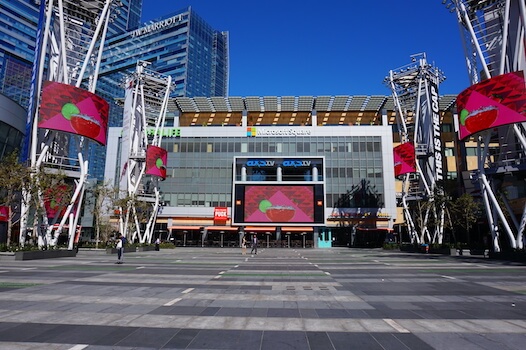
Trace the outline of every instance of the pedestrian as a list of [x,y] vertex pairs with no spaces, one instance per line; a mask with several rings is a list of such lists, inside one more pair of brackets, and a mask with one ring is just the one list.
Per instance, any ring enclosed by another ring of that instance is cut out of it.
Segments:
[[160,241],[159,237],[158,237],[155,242],[155,250],[158,251],[160,250]]
[[253,235],[252,242],[252,246],[251,255],[254,251],[255,253],[256,256],[257,254],[257,241],[258,243],[257,236],[255,235]]
[[117,256],[118,260],[117,260],[116,264],[122,264],[123,262],[124,245],[122,235],[119,235],[116,245],[117,252]]
[[243,234],[241,246],[242,248],[242,255],[246,255],[246,252],[247,244],[245,236]]

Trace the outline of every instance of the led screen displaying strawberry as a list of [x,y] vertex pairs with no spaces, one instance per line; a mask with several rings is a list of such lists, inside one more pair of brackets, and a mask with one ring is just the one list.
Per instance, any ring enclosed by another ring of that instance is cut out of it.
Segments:
[[287,222],[291,220],[294,216],[295,212],[295,208],[290,206],[272,206],[266,209],[266,214],[269,219],[273,222]]
[[81,114],[75,114],[71,116],[70,121],[71,125],[75,131],[79,134],[83,135],[92,139],[96,139],[100,132],[101,128],[99,122],[93,118],[87,115]]
[[150,145],[147,149],[146,156],[146,174],[158,176],[165,180],[166,177],[166,173],[167,151],[160,147]]
[[38,127],[43,128],[78,134],[94,140],[103,145],[106,145],[106,131],[108,119],[109,105],[105,100],[89,91],[70,85],[57,82],[45,81],[43,87],[41,101],[39,108],[39,118]]
[[312,186],[294,185],[284,185],[280,186],[264,185],[251,185],[246,187],[245,194],[244,217],[247,222],[272,222],[276,223],[283,222],[313,222],[314,218],[314,199]]
[[473,133],[490,128],[497,119],[498,117],[498,108],[495,106],[486,106],[470,112],[464,108],[460,113],[460,121],[463,126],[471,133]]
[[460,93],[457,98],[457,105],[459,112],[459,139],[463,140],[474,133],[493,128],[503,125],[515,123],[522,123],[526,121],[526,88],[523,71],[516,71],[518,72],[507,73],[484,80],[477,84],[473,85]]

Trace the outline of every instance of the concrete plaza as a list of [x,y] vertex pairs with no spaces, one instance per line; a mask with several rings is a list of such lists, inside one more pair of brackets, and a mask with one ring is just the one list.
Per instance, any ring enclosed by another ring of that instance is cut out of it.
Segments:
[[115,265],[116,256],[93,250],[81,250],[75,258],[15,261],[13,256],[0,255],[0,349],[244,349],[419,349],[524,349],[526,342],[526,265],[472,257],[455,257],[386,251],[339,248],[321,249],[259,249],[257,255],[242,255],[240,248],[177,248],[125,254],[125,264]]

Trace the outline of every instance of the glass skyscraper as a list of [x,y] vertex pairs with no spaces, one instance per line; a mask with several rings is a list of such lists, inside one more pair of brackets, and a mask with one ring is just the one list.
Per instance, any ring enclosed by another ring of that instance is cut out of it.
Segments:
[[[171,77],[175,87],[171,97],[184,96],[226,96],[228,92],[228,33],[215,30],[188,7],[177,12],[141,25],[142,0],[121,0],[122,6],[113,9],[113,19],[109,28],[96,92],[110,103],[110,126],[122,126],[122,108],[112,102],[124,96],[124,88],[122,84],[126,76],[133,73],[138,61],[146,61],[151,64],[149,69]],[[26,108],[29,103],[29,95],[39,14],[40,0],[0,0],[0,92]],[[104,171],[105,148],[91,143],[88,156],[90,164],[90,176],[102,179]]]
[[[40,0],[0,0],[0,92],[26,108],[29,103],[29,96],[32,68],[36,46],[36,36],[39,18]],[[114,36],[127,31],[137,29],[140,25],[140,21],[142,6],[142,0],[121,0],[122,5],[113,11],[113,19],[108,30],[108,36]]]
[[[121,106],[111,102],[124,97],[124,82],[127,76],[134,73],[138,61],[146,61],[150,63],[149,70],[171,76],[175,86],[170,97],[220,96],[225,97],[228,93],[228,33],[215,30],[189,7],[149,22],[136,29],[108,38],[104,52],[96,92],[110,102],[109,126],[122,126],[123,111]],[[91,143],[89,152],[90,176],[102,179],[104,175],[106,148]]]
[[39,6],[35,0],[24,0],[14,1],[0,0],[0,92],[18,103],[23,107],[27,107],[29,102],[29,95],[32,67],[35,49],[36,35],[39,13]]

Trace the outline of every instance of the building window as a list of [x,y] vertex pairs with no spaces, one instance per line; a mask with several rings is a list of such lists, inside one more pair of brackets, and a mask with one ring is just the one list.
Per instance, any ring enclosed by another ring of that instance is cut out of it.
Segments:
[[466,156],[476,156],[477,154],[477,148],[475,147],[466,147]]
[[452,180],[453,180],[457,179],[458,175],[457,172],[447,172],[447,179]]

